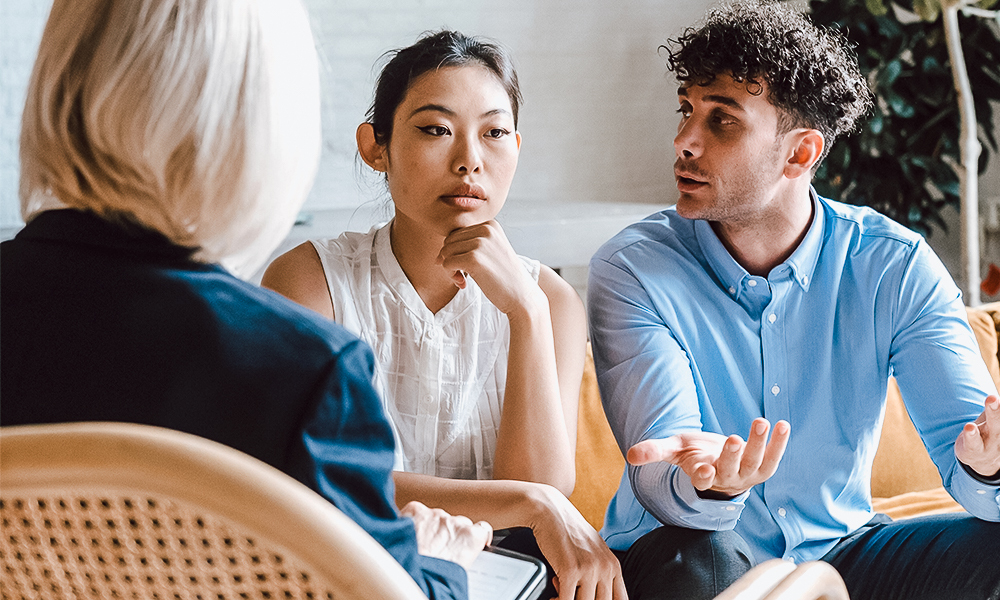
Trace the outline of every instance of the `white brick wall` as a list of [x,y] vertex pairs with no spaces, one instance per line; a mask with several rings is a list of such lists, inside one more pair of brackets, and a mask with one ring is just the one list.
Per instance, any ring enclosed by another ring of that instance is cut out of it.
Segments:
[[[672,88],[655,48],[669,36],[704,12],[701,4],[647,0],[618,1],[530,0],[307,0],[323,65],[324,154],[307,209],[355,207],[379,195],[378,183],[360,176],[355,156],[354,132],[370,103],[378,58],[387,50],[413,43],[421,32],[447,27],[498,39],[512,50],[526,100],[519,123],[524,142],[518,174],[511,189],[510,202],[534,205],[555,202],[672,202],[675,195],[670,174],[670,144],[674,123]],[[17,227],[17,138],[24,91],[49,4],[44,0],[1,0],[0,17],[0,228]]]
[[17,190],[19,177],[18,142],[21,115],[27,86],[37,48],[52,0],[1,0],[0,5],[0,229],[20,226]]
[[[524,141],[518,170],[508,203],[531,209],[569,202],[672,203],[676,197],[671,173],[673,137],[676,125],[674,83],[666,73],[656,47],[702,17],[711,0],[473,0],[307,0],[323,68],[324,151],[317,180],[305,208],[312,210],[354,208],[380,196],[378,180],[358,176],[363,172],[355,158],[354,133],[370,102],[379,57],[385,51],[412,43],[422,32],[446,27],[496,38],[512,50],[525,98],[519,125]],[[0,0],[0,230],[19,226],[17,194],[17,139],[25,89],[50,0]],[[945,236],[939,232],[931,240],[952,272],[957,273],[957,225]],[[1000,157],[992,157],[990,171],[979,180],[983,198],[1000,195]]]

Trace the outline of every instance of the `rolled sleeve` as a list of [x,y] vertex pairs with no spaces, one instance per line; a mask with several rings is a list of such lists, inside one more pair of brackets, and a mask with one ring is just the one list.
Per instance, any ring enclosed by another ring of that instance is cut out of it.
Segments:
[[749,495],[749,491],[728,500],[715,500],[705,499],[699,496],[688,475],[680,467],[663,463],[628,468],[634,471],[632,475],[633,490],[642,505],[662,523],[693,529],[712,530],[730,530],[735,528]]
[[[592,261],[589,287],[591,332],[599,387],[608,419],[623,454],[634,444],[647,439],[661,439],[683,431],[701,431],[702,425],[697,393],[688,357],[659,315],[641,285],[627,268],[596,258]],[[733,528],[741,510],[729,510],[721,505],[742,506],[738,503],[711,501],[698,498],[693,485],[681,469],[664,463],[628,468],[628,474],[634,496],[645,509],[662,523],[702,529]]]

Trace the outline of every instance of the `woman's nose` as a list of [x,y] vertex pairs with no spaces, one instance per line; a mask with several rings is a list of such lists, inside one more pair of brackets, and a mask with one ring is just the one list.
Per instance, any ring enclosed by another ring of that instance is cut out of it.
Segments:
[[455,172],[463,174],[468,173],[475,173],[481,171],[483,165],[481,149],[478,147],[477,140],[461,139],[456,146],[455,154],[453,164],[453,168]]

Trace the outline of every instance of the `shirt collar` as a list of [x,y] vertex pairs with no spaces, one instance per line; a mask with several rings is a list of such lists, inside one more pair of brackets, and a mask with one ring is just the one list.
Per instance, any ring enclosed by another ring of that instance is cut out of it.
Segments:
[[157,256],[172,259],[188,259],[197,250],[176,245],[160,233],[125,221],[113,222],[91,212],[69,208],[42,211],[36,214],[15,237],[24,240],[42,240],[91,246],[137,254]]
[[[818,261],[824,235],[825,218],[823,205],[814,189],[810,186],[810,200],[813,206],[813,216],[805,236],[793,253],[780,265],[771,270],[770,276],[776,276],[786,269],[790,270],[794,281],[805,291],[809,290]],[[694,225],[695,236],[701,249],[717,278],[733,297],[738,299],[745,280],[752,277],[729,253],[707,220],[695,220]]]

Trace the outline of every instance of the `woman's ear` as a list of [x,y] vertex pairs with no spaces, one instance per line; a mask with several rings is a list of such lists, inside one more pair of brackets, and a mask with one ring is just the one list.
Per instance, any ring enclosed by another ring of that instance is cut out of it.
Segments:
[[822,155],[825,144],[825,140],[821,132],[814,129],[802,129],[791,131],[793,145],[791,153],[785,165],[784,174],[788,179],[793,179],[803,175],[810,175],[813,167]]
[[518,150],[519,150],[521,145],[522,139],[521,135],[519,132],[515,132],[516,141]]
[[365,163],[375,170],[381,172],[387,172],[386,155],[386,147],[377,142],[373,126],[371,123],[365,122],[358,126],[356,133],[356,137],[359,153]]

